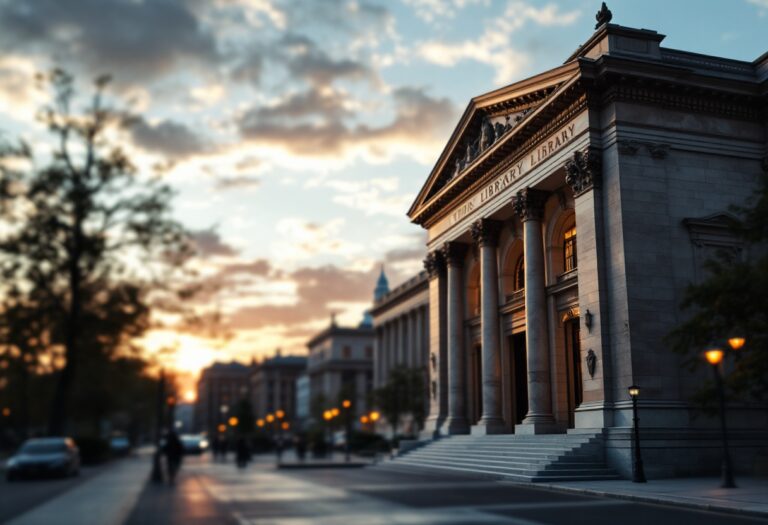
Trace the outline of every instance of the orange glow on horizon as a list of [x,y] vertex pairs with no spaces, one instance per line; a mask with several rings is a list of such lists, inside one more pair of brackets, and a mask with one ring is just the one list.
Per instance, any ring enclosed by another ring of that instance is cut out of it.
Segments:
[[184,400],[187,402],[192,403],[196,401],[196,393],[194,390],[190,389],[185,392],[184,396]]

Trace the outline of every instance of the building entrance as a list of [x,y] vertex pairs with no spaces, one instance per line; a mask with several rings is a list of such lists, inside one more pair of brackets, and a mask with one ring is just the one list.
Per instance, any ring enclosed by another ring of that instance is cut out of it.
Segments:
[[514,420],[514,424],[520,424],[526,416],[528,409],[527,370],[526,341],[526,332],[522,331],[509,337],[510,361],[511,366],[512,386],[511,390],[512,396],[512,415]]
[[574,428],[575,422],[575,410],[581,403],[583,399],[583,391],[581,367],[580,336],[580,318],[578,317],[564,321],[566,360],[567,365],[568,393],[568,428]]
[[470,365],[469,369],[471,374],[470,381],[470,412],[469,416],[471,424],[475,424],[481,418],[483,406],[482,403],[482,349],[481,345],[477,344],[472,347],[470,354]]

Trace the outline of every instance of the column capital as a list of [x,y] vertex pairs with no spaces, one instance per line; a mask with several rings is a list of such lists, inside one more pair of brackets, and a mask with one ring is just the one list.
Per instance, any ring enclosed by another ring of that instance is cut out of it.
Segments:
[[438,277],[445,269],[445,259],[441,250],[437,249],[428,253],[423,261],[424,267],[430,280]]
[[442,254],[448,266],[460,267],[463,266],[464,260],[468,247],[466,244],[458,242],[445,242],[442,248]]
[[482,246],[486,245],[493,246],[497,245],[502,225],[500,221],[489,219],[479,219],[471,224],[470,231],[473,239],[478,245]]
[[584,151],[575,151],[571,159],[567,160],[564,166],[566,173],[565,182],[572,188],[575,197],[587,192],[596,187],[599,189],[602,177],[602,160],[600,152],[593,148],[589,148]]
[[541,220],[543,216],[544,206],[548,193],[540,190],[536,190],[529,187],[518,191],[516,196],[514,197],[513,204],[515,212],[523,222],[530,220]]

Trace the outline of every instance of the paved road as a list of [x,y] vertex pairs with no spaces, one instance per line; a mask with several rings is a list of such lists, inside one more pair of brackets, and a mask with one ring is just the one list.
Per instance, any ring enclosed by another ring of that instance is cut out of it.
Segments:
[[186,461],[183,472],[175,487],[146,485],[127,523],[131,525],[176,524],[297,525],[356,524],[472,524],[553,525],[557,524],[622,525],[680,525],[767,524],[768,520],[557,492],[519,486],[458,475],[390,471],[377,468],[275,471],[271,462],[266,460],[240,473],[232,464],[216,464],[205,458]]
[[0,523],[3,523],[69,490],[109,467],[109,464],[96,467],[82,467],[80,476],[75,478],[57,479],[32,479],[7,482],[3,471],[0,480]]

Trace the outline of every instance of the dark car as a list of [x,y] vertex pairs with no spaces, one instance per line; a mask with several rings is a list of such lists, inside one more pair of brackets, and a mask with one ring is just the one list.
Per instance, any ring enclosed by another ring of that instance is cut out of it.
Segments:
[[6,476],[9,481],[28,476],[75,476],[79,474],[80,468],[80,459],[79,450],[72,439],[61,437],[54,437],[50,438],[38,438],[26,440],[17,453],[6,462]]
[[191,434],[182,434],[180,438],[184,452],[184,454],[201,454],[205,452],[209,445],[207,440],[203,436]]
[[122,435],[116,435],[111,437],[109,442],[110,448],[111,453],[115,456],[124,456],[129,454],[131,449],[131,445],[129,440],[126,436]]

